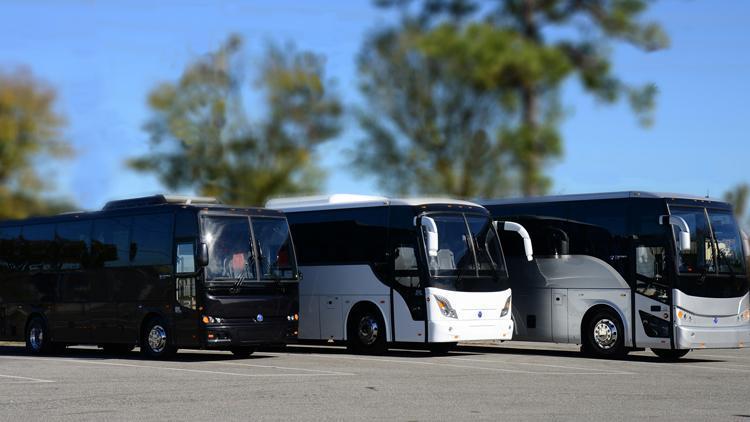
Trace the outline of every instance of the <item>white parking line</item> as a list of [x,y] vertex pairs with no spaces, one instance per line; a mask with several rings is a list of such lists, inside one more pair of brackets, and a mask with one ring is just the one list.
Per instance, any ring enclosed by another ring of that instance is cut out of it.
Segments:
[[33,357],[0,356],[0,358],[14,360],[12,359],[23,360],[39,360],[63,362],[73,364],[84,364],[110,366],[151,369],[158,369],[162,370],[184,372],[244,377],[306,377],[339,376],[344,375],[344,373],[329,374],[323,373],[284,374],[252,374],[217,371],[195,369],[170,367],[150,365],[144,365],[83,360],[71,358],[55,358]]
[[531,371],[482,366],[451,364],[440,362],[427,362],[411,360],[406,360],[382,358],[360,357],[336,355],[335,356],[318,354],[301,354],[297,356],[315,357],[331,359],[342,359],[368,361],[391,363],[419,365],[427,366],[448,367],[466,369],[472,369],[486,371],[535,375],[606,375],[625,374],[630,375],[635,373],[626,372],[600,371],[598,372],[590,370],[586,372],[567,372]]
[[[52,383],[56,382],[52,380],[47,380],[27,377],[8,375],[4,375],[0,374],[0,378],[4,378],[14,380],[7,382],[0,382],[0,384],[8,384],[29,383]],[[14,381],[18,379],[20,381]]]

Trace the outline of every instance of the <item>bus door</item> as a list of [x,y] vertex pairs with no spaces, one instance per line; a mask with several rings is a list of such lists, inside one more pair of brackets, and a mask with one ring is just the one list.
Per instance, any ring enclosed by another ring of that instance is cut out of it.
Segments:
[[663,348],[670,348],[672,291],[670,285],[670,275],[668,269],[668,250],[663,237],[636,236],[633,242],[631,265],[631,279],[635,280],[633,299],[633,324],[635,347],[644,348],[652,347]]
[[200,275],[199,269],[201,261],[206,262],[208,253],[205,244],[196,244],[195,239],[177,239],[175,243],[175,266],[174,277],[176,301],[174,322],[175,328],[175,343],[180,344],[193,344],[197,343],[196,333],[200,332],[200,316],[198,312],[197,294],[198,282]]
[[[421,249],[418,245],[419,236],[417,229],[421,223],[418,218],[416,224],[413,216],[405,215],[397,218],[391,215],[389,258],[392,277],[392,316],[395,333],[394,340],[406,342],[426,342],[426,304],[424,284],[420,276],[419,266]],[[401,210],[391,209],[394,213]]]

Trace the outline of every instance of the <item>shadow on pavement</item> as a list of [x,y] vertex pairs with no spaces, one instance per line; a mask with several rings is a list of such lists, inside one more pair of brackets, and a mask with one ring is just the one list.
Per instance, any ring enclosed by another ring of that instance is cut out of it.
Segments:
[[[136,348],[134,351],[123,353],[110,353],[94,347],[74,347],[67,347],[64,351],[42,355],[40,357],[69,358],[73,358],[93,360],[111,360],[115,359],[122,360],[164,362],[203,362],[226,361],[240,360],[234,357],[231,352],[217,351],[212,351],[208,353],[198,350],[182,349],[175,355],[167,359],[156,360],[143,357]],[[0,348],[0,356],[22,356],[26,357],[33,356],[26,352],[25,347],[21,345],[17,346],[2,345]],[[254,355],[241,360],[252,360],[272,358],[274,356],[264,355]]]

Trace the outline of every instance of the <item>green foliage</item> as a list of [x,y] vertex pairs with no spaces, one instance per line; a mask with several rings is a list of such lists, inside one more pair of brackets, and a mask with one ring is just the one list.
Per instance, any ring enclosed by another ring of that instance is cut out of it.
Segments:
[[[550,161],[562,155],[562,140],[559,131],[561,105],[559,95],[560,86],[571,77],[577,77],[586,91],[602,102],[612,103],[625,98],[643,126],[651,125],[656,92],[655,85],[632,86],[614,74],[609,47],[612,41],[625,42],[645,51],[653,51],[668,46],[668,38],[658,24],[642,19],[649,0],[507,0],[490,3],[466,0],[381,0],[375,4],[400,10],[404,17],[400,26],[388,30],[393,33],[409,34],[410,44],[405,56],[420,57],[423,62],[441,68],[435,87],[447,79],[478,96],[493,98],[505,121],[499,128],[495,121],[481,129],[499,140],[500,158],[511,164],[498,181],[502,185],[509,171],[515,171],[517,186],[510,186],[527,195],[545,193],[551,184],[543,172]],[[386,111],[391,106],[381,101],[372,102],[373,110],[369,113],[382,127],[390,116]],[[464,145],[453,145],[453,151],[466,151],[473,148],[460,137],[448,141]],[[481,171],[494,171],[492,165],[476,168],[476,177],[485,180],[494,176]],[[392,85],[408,87],[413,81],[398,78]],[[390,167],[381,164],[380,179],[389,177]],[[467,112],[482,113],[488,106],[483,102]],[[362,47],[365,55],[374,46],[371,39]],[[365,80],[369,77],[369,66],[359,66]],[[441,185],[444,193],[459,194],[448,185]],[[377,90],[363,90],[365,96],[381,95]],[[388,142],[371,137],[370,144]],[[378,60],[393,60],[393,56],[383,55]],[[423,103],[413,101],[412,107],[422,107]]]
[[495,93],[471,88],[466,79],[452,73],[438,60],[429,59],[415,47],[421,33],[418,22],[412,20],[397,30],[388,29],[373,33],[366,42],[358,59],[361,89],[368,102],[369,110],[358,110],[357,117],[366,137],[355,146],[354,161],[358,169],[376,174],[382,187],[389,191],[403,195],[418,193],[438,193],[461,197],[493,196],[505,193],[508,184],[504,179],[504,152],[498,136],[503,120],[503,112],[495,100]]
[[732,205],[736,216],[741,222],[744,218],[747,226],[750,226],[750,216],[748,216],[748,201],[750,198],[750,184],[743,183],[736,186],[724,194],[724,200]]
[[[298,52],[291,46],[269,46],[254,83],[246,86],[241,57],[242,40],[234,35],[215,52],[190,64],[176,83],[163,83],[152,90],[148,100],[153,115],[144,127],[150,135],[151,154],[129,161],[130,166],[138,171],[154,172],[165,185],[171,189],[190,188],[203,195],[215,196],[228,203],[243,205],[263,205],[268,198],[276,195],[316,191],[324,175],[316,165],[315,147],[337,135],[340,129],[341,103],[331,91],[331,82],[325,79],[323,58],[308,52]],[[243,91],[250,87],[262,93],[266,108],[264,118],[251,122],[244,108]]]
[[18,70],[8,73],[0,72],[0,218],[21,218],[69,209],[70,205],[60,201],[44,199],[42,195],[54,185],[37,172],[36,166],[42,160],[66,158],[72,154],[72,150],[67,142],[63,140],[62,131],[65,123],[63,117],[54,111],[55,91],[44,83],[34,78],[29,70]]

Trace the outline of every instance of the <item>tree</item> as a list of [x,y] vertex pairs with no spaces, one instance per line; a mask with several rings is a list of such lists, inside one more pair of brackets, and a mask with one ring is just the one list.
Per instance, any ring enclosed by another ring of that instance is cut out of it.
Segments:
[[253,85],[262,95],[267,109],[264,117],[252,123],[244,107],[245,76],[240,55],[243,40],[234,34],[216,51],[191,63],[176,83],[162,83],[151,92],[148,101],[153,114],[144,127],[150,135],[151,154],[130,160],[129,165],[139,171],[154,172],[169,189],[190,188],[203,195],[215,196],[226,202],[241,205],[262,205],[271,196],[317,190],[323,174],[315,164],[314,147],[338,135],[340,128],[341,101],[332,93],[331,81],[325,79],[323,58],[308,52],[299,52],[291,46],[269,46]]
[[736,186],[724,194],[724,200],[732,205],[737,219],[741,221],[747,218],[747,209],[748,201],[750,198],[750,184],[743,183]]
[[0,218],[22,218],[33,215],[57,212],[71,208],[65,201],[52,199],[45,195],[54,185],[38,173],[37,164],[44,159],[59,159],[69,157],[72,153],[72,148],[63,138],[62,132],[65,122],[62,116],[53,110],[56,94],[54,89],[36,78],[26,68],[9,72],[0,72]]
[[[544,175],[545,164],[562,154],[562,141],[559,129],[561,103],[559,96],[560,86],[571,77],[578,77],[586,91],[605,103],[613,103],[624,97],[628,99],[640,122],[646,126],[650,124],[656,89],[651,83],[637,88],[614,74],[610,51],[612,41],[622,41],[642,50],[652,51],[665,47],[669,40],[658,24],[643,21],[649,0],[504,0],[491,3],[466,0],[426,0],[416,3],[409,0],[377,0],[379,6],[396,9],[418,21],[421,29],[416,51],[410,52],[441,63],[448,78],[464,81],[466,88],[481,93],[493,95],[508,116],[508,123],[498,130],[504,155],[512,164],[518,178],[518,189],[525,195],[541,194],[548,190],[551,181]],[[476,178],[486,178],[488,174],[476,172]]]
[[354,156],[356,168],[376,174],[381,186],[389,191],[404,195],[418,193],[442,193],[460,197],[493,196],[508,192],[504,169],[503,151],[498,135],[504,115],[492,92],[474,89],[459,75],[450,74],[441,62],[421,55],[416,44],[423,30],[418,20],[407,20],[398,29],[388,28],[371,34],[358,57],[361,90],[368,102],[369,110],[358,110],[357,117],[366,137],[358,143]]

